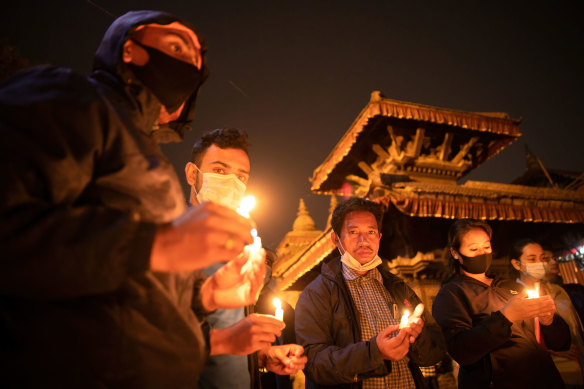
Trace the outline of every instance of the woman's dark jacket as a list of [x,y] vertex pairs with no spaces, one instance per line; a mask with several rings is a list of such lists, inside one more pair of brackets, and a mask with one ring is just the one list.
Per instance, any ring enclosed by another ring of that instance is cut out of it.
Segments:
[[[383,359],[377,346],[376,337],[366,341],[361,341],[360,329],[355,307],[343,277],[340,258],[335,258],[322,265],[321,274],[304,289],[296,305],[295,324],[297,342],[304,347],[308,360],[304,370],[307,388],[333,387],[338,388],[360,388],[362,379],[385,376],[391,372],[391,363]],[[430,366],[442,360],[445,352],[444,342],[440,329],[427,311],[423,315],[424,325],[423,330],[415,342],[410,347],[409,355],[410,360],[409,367],[418,387],[423,387],[420,370],[417,366]],[[411,309],[421,302],[413,290],[400,279],[385,269],[386,264],[377,267],[382,276],[384,285],[398,306],[398,312],[402,312],[406,307]]]
[[[490,286],[467,276],[462,275],[445,284],[440,290],[433,305],[433,316],[442,329],[450,356],[460,364],[459,388],[563,388],[563,382],[549,354],[536,341],[534,330],[534,320],[510,322],[500,311],[508,301],[521,290],[521,286],[510,280],[494,279]],[[548,348],[555,350],[567,350],[570,345],[570,335],[568,325],[556,314],[550,326],[541,326],[543,337]]]

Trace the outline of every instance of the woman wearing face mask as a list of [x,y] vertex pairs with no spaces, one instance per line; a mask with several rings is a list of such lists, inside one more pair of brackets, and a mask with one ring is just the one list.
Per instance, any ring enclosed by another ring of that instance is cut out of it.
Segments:
[[555,305],[549,296],[527,300],[525,292],[519,292],[520,286],[513,281],[486,276],[492,260],[491,238],[492,232],[490,226],[483,222],[472,220],[457,220],[449,230],[449,253],[455,276],[442,286],[433,305],[433,315],[443,331],[451,357],[460,365],[458,379],[459,388],[563,388],[563,382],[549,354],[536,340],[534,318],[539,316],[544,340],[550,349],[568,349],[570,340],[568,327],[565,322],[555,314]]
[[546,274],[545,263],[545,254],[543,248],[535,241],[527,239],[514,242],[510,255],[510,263],[512,270],[517,276],[517,282],[526,288],[539,290],[540,295],[548,295],[553,299],[558,313],[570,327],[571,341],[570,349],[566,351],[550,351],[555,364],[559,371],[565,383],[567,388],[582,388],[584,384],[583,370],[584,364],[584,353],[583,330],[582,324],[575,309],[572,304],[569,296],[563,288],[543,280]]

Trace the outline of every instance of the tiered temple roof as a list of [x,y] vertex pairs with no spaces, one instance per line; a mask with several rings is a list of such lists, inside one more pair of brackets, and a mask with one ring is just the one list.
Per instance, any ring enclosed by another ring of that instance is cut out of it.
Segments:
[[[573,225],[584,223],[584,191],[579,190],[583,185],[563,185],[564,189],[554,186],[548,188],[487,182],[468,181],[461,186],[456,182],[473,169],[496,154],[520,136],[519,119],[512,119],[505,113],[473,113],[392,100],[382,97],[379,92],[373,92],[369,102],[321,165],[316,168],[311,179],[313,192],[332,195],[353,195],[377,201],[409,218],[418,228],[425,227],[428,233],[427,221],[421,226],[419,220],[470,218],[499,222],[508,222]],[[276,276],[282,289],[289,287],[300,277],[325,259],[335,248],[329,238],[330,226],[323,231],[315,232],[312,239],[304,239],[301,246],[287,252],[278,260]],[[391,270],[402,275],[429,273],[420,271],[433,269],[435,278],[442,275],[437,264],[443,261],[435,252],[444,246],[445,240],[439,246],[417,254],[417,249],[409,256],[392,256]],[[292,247],[293,238],[287,235],[280,246]],[[508,224],[504,230],[508,232],[515,227]],[[394,225],[390,229],[403,229]]]

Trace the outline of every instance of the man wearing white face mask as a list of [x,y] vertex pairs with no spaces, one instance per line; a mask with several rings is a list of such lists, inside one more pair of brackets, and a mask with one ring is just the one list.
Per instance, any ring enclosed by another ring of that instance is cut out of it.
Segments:
[[429,313],[425,311],[414,316],[405,328],[399,325],[402,314],[407,308],[411,313],[420,301],[415,292],[396,276],[390,273],[378,255],[381,236],[380,229],[384,210],[381,205],[364,199],[353,197],[342,203],[334,210],[331,222],[332,228],[331,239],[341,254],[341,258],[332,259],[322,265],[321,274],[304,289],[296,305],[295,329],[297,341],[305,347],[308,359],[305,371],[307,388],[333,387],[338,388],[414,388],[425,387],[419,366],[431,366],[443,359],[445,348],[442,332]]
[[584,329],[577,312],[572,303],[568,294],[559,286],[543,280],[546,274],[545,261],[545,253],[541,245],[530,239],[524,239],[514,243],[510,255],[511,267],[520,273],[516,281],[526,288],[539,290],[540,296],[550,295],[554,302],[558,314],[568,325],[570,329],[571,341],[570,349],[566,351],[550,351],[553,360],[567,388],[582,388],[584,384]]
[[[275,373],[284,375],[293,374],[304,367],[303,347],[293,344],[273,346],[276,336],[280,336],[284,323],[269,315],[253,314],[245,316],[244,307],[235,309],[220,309],[207,316],[206,320],[210,325],[210,359],[200,375],[198,387],[202,389],[211,388],[249,389],[251,384],[247,355],[258,351],[258,359],[259,367],[263,367]],[[234,210],[238,208],[245,192],[250,173],[247,135],[244,131],[232,128],[211,130],[194,143],[190,162],[185,165],[185,172],[187,181],[191,187],[190,204],[195,205],[207,202],[217,203]],[[202,271],[209,276],[215,273],[223,264],[217,262]]]

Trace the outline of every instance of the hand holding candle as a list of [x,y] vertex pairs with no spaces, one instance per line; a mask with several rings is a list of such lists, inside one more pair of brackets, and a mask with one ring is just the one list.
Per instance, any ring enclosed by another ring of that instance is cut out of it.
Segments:
[[409,318],[410,314],[409,310],[406,309],[403,314],[400,321],[399,328],[400,329],[402,329],[408,326],[409,324]]
[[424,310],[424,305],[422,304],[418,304],[414,310],[414,312],[411,316],[409,310],[406,309],[403,314],[400,321],[399,328],[400,329],[402,329],[410,326],[410,324],[414,322],[421,317],[422,314]]
[[528,294],[528,299],[538,298],[540,297],[539,292],[539,283],[535,283],[535,289],[531,290],[526,290],[527,296]]
[[528,294],[528,299],[538,298],[539,297],[539,293],[535,290],[526,290],[527,296]]
[[[264,252],[263,254],[261,239],[258,235],[257,229],[251,229],[251,234],[254,239],[253,243],[244,247],[244,252],[248,259],[248,261],[242,269],[242,274],[249,271],[260,262],[264,261]],[[256,201],[254,197],[250,195],[243,198],[237,211],[241,215],[247,218],[250,218],[250,212],[256,204]]]

